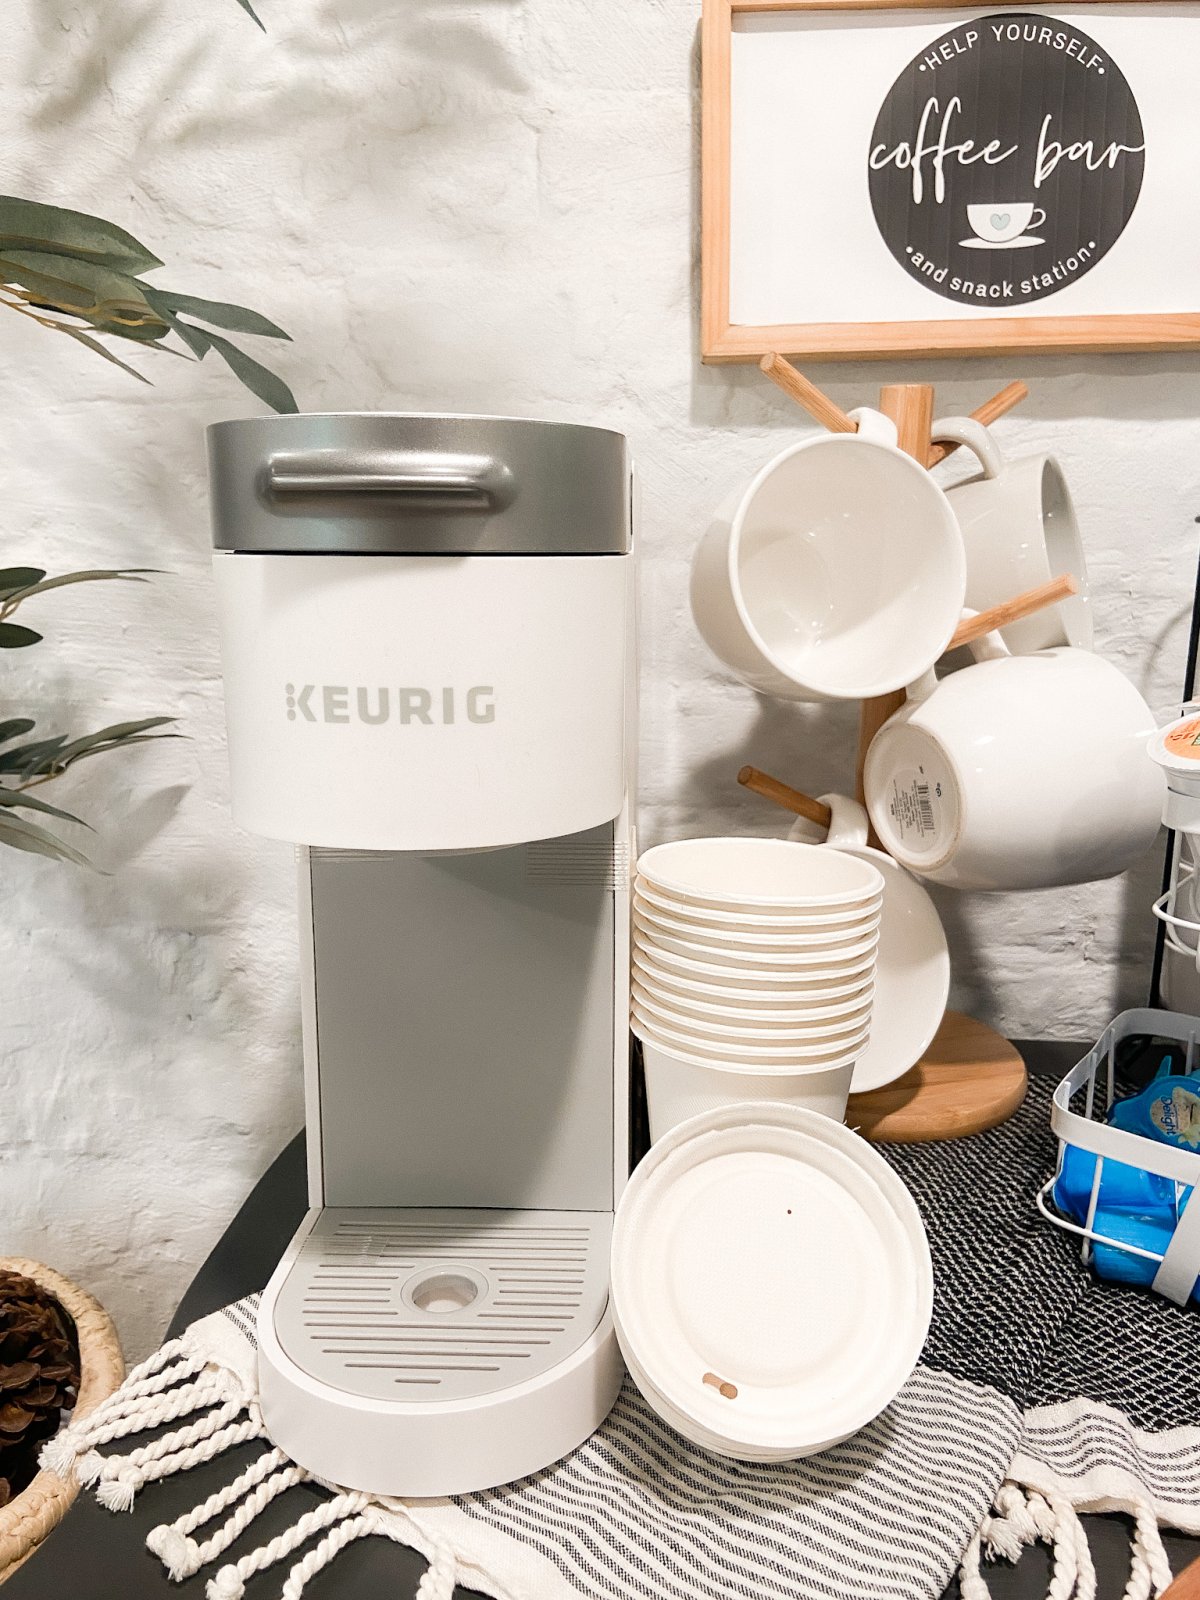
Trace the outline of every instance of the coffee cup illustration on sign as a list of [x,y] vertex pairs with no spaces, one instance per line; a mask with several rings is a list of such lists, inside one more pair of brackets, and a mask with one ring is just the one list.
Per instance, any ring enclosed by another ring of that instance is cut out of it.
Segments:
[[976,237],[961,239],[960,244],[970,248],[989,248],[1024,247],[1044,243],[1043,239],[1026,233],[1026,228],[1041,227],[1046,221],[1047,213],[1030,202],[970,203],[966,208],[967,220]]

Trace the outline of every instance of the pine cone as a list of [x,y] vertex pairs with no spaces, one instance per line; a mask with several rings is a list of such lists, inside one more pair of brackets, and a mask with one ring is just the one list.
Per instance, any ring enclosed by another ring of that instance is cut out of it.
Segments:
[[33,1280],[12,1271],[0,1270],[0,1507],[21,1491],[36,1473],[39,1446],[59,1429],[62,1411],[73,1406],[80,1375],[78,1345],[73,1322],[55,1298]]

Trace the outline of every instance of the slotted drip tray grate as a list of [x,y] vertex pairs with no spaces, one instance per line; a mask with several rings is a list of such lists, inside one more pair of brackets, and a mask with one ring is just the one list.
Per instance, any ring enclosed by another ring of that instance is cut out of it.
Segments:
[[321,1211],[277,1297],[274,1316],[277,1338],[289,1358],[316,1380],[364,1397],[392,1400],[446,1400],[472,1398],[521,1383],[557,1365],[591,1335],[607,1307],[611,1214],[590,1212],[474,1209],[330,1208]]

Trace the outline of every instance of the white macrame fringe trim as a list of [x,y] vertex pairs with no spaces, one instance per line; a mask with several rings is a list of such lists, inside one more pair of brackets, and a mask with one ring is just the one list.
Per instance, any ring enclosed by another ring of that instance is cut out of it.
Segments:
[[[144,1484],[186,1470],[249,1440],[266,1437],[258,1405],[233,1374],[216,1368],[183,1340],[173,1340],[131,1372],[122,1387],[84,1419],[62,1431],[43,1448],[39,1463],[64,1479],[94,1486],[98,1501],[113,1511],[130,1510]],[[455,1552],[447,1542],[416,1526],[395,1503],[384,1504],[361,1492],[339,1492],[301,1515],[290,1528],[235,1561],[221,1566],[206,1584],[207,1600],[242,1600],[247,1579],[294,1554],[317,1535],[321,1537],[290,1566],[279,1600],[299,1600],[309,1580],[352,1542],[367,1535],[381,1535],[422,1550],[430,1560],[417,1592],[417,1600],[451,1600],[459,1571]],[[274,1499],[294,1486],[314,1479],[277,1448],[271,1448],[225,1486],[176,1521],[152,1529],[145,1542],[175,1582],[191,1578],[223,1555]],[[121,1454],[101,1454],[100,1447],[170,1424],[181,1424],[148,1443]],[[193,1536],[224,1513],[224,1521],[204,1539]]]
[[[41,1464],[65,1479],[95,1486],[98,1501],[114,1511],[129,1510],[143,1485],[213,1459],[241,1443],[266,1436],[257,1401],[234,1373],[211,1363],[186,1337],[170,1342],[131,1372],[122,1387],[88,1416],[60,1433],[42,1449]],[[217,1569],[206,1585],[207,1600],[243,1600],[247,1580],[311,1545],[292,1564],[280,1592],[280,1600],[299,1600],[308,1582],[354,1540],[376,1534],[422,1550],[429,1562],[417,1592],[417,1600],[452,1600],[461,1558],[440,1531],[416,1521],[403,1505],[325,1484],[333,1496],[304,1512],[284,1533]],[[1053,1550],[1053,1570],[1046,1600],[1096,1600],[1096,1577],[1083,1524],[1068,1494],[1007,1479],[964,1555],[960,1572],[961,1600],[990,1600],[983,1558],[1016,1561],[1026,1546],[1043,1541]],[[279,1495],[313,1478],[277,1448],[270,1448],[221,1489],[174,1522],[154,1528],[145,1541],[173,1581],[182,1582],[219,1560]],[[1171,1573],[1152,1502],[1131,1496],[1123,1502],[1105,1501],[1106,1509],[1124,1510],[1134,1519],[1130,1575],[1123,1600],[1151,1600],[1170,1585]],[[120,1454],[101,1454],[101,1447],[172,1423],[179,1424],[149,1443]],[[223,1517],[214,1530],[198,1540],[196,1533]]]
[[[1025,1546],[1044,1541],[1053,1551],[1053,1570],[1046,1600],[1097,1600],[1096,1575],[1084,1527],[1071,1500],[1054,1492],[1030,1488],[1007,1478],[996,1493],[993,1510],[984,1520],[963,1556],[959,1577],[962,1600],[989,1600],[990,1591],[982,1570],[983,1557],[1017,1562]],[[1125,1511],[1135,1520],[1131,1548],[1131,1569],[1123,1600],[1150,1600],[1167,1589],[1173,1577],[1153,1507],[1148,1501],[1131,1499],[1125,1506],[1111,1508]]]

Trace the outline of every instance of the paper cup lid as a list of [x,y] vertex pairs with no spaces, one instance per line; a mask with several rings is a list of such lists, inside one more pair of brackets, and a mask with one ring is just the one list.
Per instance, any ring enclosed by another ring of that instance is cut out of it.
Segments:
[[932,1266],[921,1218],[910,1193],[889,1165],[858,1134],[814,1112],[774,1101],[722,1107],[680,1123],[658,1142],[632,1176],[617,1209],[612,1246],[611,1297],[614,1325],[632,1375],[653,1408],[692,1441],[742,1459],[784,1459],[813,1453],[849,1436],[884,1410],[914,1368],[927,1334],[932,1308]]

